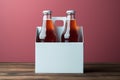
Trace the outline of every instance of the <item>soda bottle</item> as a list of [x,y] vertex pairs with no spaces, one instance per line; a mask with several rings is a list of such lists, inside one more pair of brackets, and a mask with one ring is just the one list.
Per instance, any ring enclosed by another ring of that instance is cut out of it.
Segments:
[[65,28],[61,37],[61,41],[64,42],[78,42],[79,38],[78,34],[76,21],[75,16],[75,11],[73,10],[69,10],[65,12],[67,13],[67,19]]
[[53,13],[49,10],[44,10],[46,11],[43,11],[44,16],[43,17],[43,22],[39,36],[40,40],[40,42],[56,42],[57,40],[55,30],[53,23],[51,19],[51,13]]

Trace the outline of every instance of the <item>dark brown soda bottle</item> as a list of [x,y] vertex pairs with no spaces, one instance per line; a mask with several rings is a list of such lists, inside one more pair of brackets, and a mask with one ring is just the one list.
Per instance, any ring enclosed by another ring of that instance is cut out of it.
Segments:
[[39,33],[40,42],[56,42],[57,40],[57,39],[54,26],[52,21],[51,18],[51,11],[50,10],[46,10],[44,11],[43,12],[44,16],[43,17],[43,24],[42,25],[40,35]]
[[78,32],[77,28],[78,30],[75,17],[75,11],[73,10],[69,10],[65,13],[67,13],[67,20],[65,28],[63,33],[61,37],[61,41],[64,42],[78,42],[79,40]]

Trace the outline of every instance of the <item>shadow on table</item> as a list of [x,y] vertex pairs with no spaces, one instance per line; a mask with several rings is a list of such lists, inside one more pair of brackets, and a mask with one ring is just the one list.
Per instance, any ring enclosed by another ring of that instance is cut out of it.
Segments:
[[85,65],[84,71],[85,73],[98,72],[120,72],[120,64],[91,64],[89,65]]

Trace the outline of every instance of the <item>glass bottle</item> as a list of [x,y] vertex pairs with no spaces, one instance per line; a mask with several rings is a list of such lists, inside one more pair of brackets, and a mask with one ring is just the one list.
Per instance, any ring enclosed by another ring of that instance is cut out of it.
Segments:
[[44,14],[43,18],[43,22],[39,36],[40,40],[40,42],[56,42],[57,40],[57,39],[54,26],[52,21],[51,18],[51,13],[53,13],[49,10],[44,10],[43,13]]
[[70,10],[66,11],[67,15],[67,19],[65,28],[63,33],[61,37],[61,41],[64,42],[78,42],[79,38],[78,34],[76,21],[75,16],[75,11],[73,10]]

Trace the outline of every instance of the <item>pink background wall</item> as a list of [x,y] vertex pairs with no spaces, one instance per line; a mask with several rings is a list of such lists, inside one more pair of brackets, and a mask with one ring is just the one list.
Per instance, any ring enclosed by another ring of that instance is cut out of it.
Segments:
[[42,11],[45,9],[51,9],[53,12],[53,16],[65,16],[65,11],[69,9],[75,9],[77,13],[76,15],[77,23],[84,26],[85,46],[85,62],[96,62],[110,62],[119,63],[120,61],[120,33],[120,4],[119,6],[120,0],[0,0],[0,62],[34,62],[35,48],[34,50],[35,44],[35,29],[37,25],[41,25],[42,17]]

